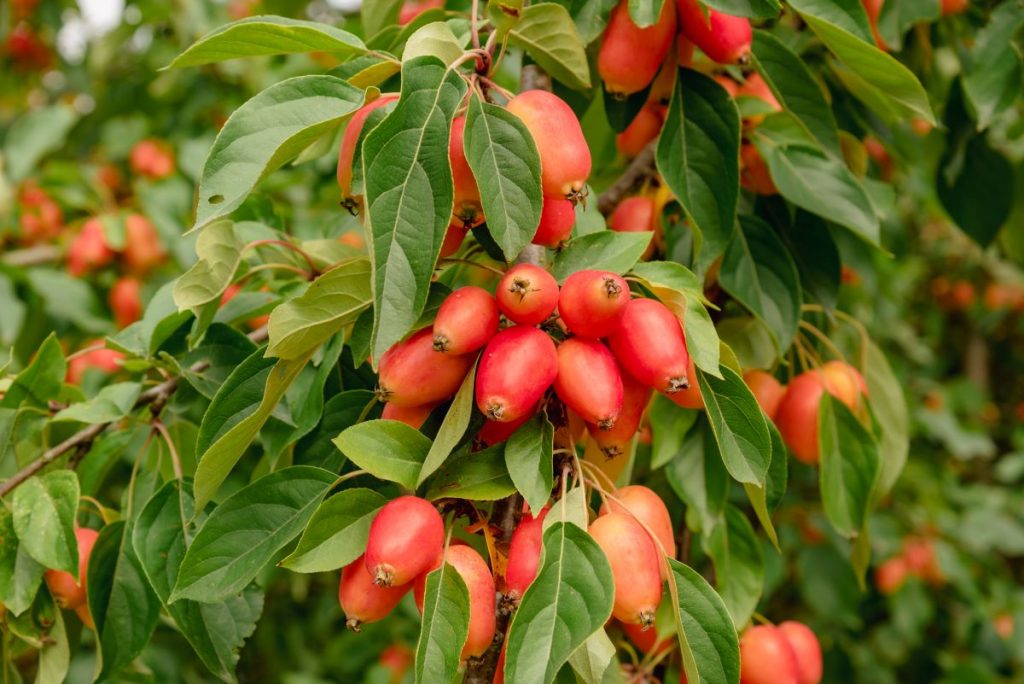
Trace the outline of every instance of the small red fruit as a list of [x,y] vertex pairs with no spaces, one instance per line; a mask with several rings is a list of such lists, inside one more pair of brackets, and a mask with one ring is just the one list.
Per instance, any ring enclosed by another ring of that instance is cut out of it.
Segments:
[[941,16],[947,16],[964,12],[970,5],[970,0],[941,0]]
[[670,394],[688,388],[690,381],[688,374],[689,358],[681,325],[673,313],[661,302],[647,298],[630,300],[618,327],[608,338],[609,345],[616,358],[637,380],[656,390]]
[[112,287],[110,291],[108,300],[116,323],[119,328],[124,328],[137,320],[141,317],[143,309],[141,298],[141,283],[137,278],[127,276],[118,279]]
[[800,675],[796,656],[784,632],[771,625],[760,625],[749,628],[743,635],[740,641],[740,684],[801,684]]
[[108,244],[102,222],[97,216],[85,221],[77,234],[72,240],[68,248],[68,269],[72,276],[80,277],[92,270],[103,267],[112,261],[115,254]]
[[645,411],[652,395],[652,389],[638,381],[620,365],[619,371],[623,387],[623,402],[618,419],[612,429],[604,430],[593,424],[587,424],[588,430],[606,458],[612,459],[626,453],[629,445],[639,429]]
[[484,425],[480,429],[475,438],[478,443],[484,447],[491,446],[504,442],[517,430],[535,415],[537,406],[532,409],[515,420],[507,422],[501,422],[489,419],[484,421]]
[[[494,638],[496,624],[495,607],[496,591],[494,579],[490,569],[481,555],[470,546],[463,544],[451,544],[448,549],[444,559],[454,568],[465,583],[469,593],[470,604],[469,627],[467,639],[461,653],[462,660],[481,655],[489,648]],[[426,573],[416,579],[415,596],[417,605],[422,613],[426,584]]]
[[549,272],[542,268],[533,264],[523,263],[511,267],[499,281],[496,291],[497,304],[503,314],[515,323],[526,326],[536,325],[547,319],[554,310],[558,302],[559,290],[557,282]]
[[640,154],[659,134],[663,126],[664,119],[661,110],[661,105],[649,103],[640,109],[640,110],[624,131],[616,135],[616,146],[620,153],[627,157],[634,157]]
[[621,0],[610,15],[598,56],[597,69],[608,93],[621,97],[641,91],[650,84],[667,57],[676,33],[676,21],[675,12],[671,2],[663,3],[658,21],[650,27],[640,28],[632,21],[628,10],[629,0]]
[[94,631],[95,631],[95,625],[87,604],[82,604],[73,610],[85,626]]
[[123,253],[123,258],[126,265],[132,271],[142,273],[146,272],[162,263],[166,256],[160,237],[152,223],[144,215],[133,213],[125,217],[125,241]]
[[774,421],[780,403],[786,391],[785,387],[772,375],[762,370],[754,369],[745,372],[743,378],[760,406],[768,418]]
[[614,426],[623,403],[623,391],[622,382],[615,359],[607,348],[600,341],[578,337],[573,337],[562,342],[558,349],[558,373],[553,383],[556,393],[566,406],[586,421],[606,430]]
[[411,583],[398,586],[378,586],[367,569],[362,555],[342,570],[338,594],[339,603],[347,619],[345,624],[350,630],[358,632],[361,624],[379,621],[389,614],[411,588]]
[[355,200],[351,193],[351,184],[353,172],[353,163],[357,145],[364,125],[370,114],[376,109],[398,100],[398,93],[385,93],[370,103],[365,105],[356,112],[349,121],[345,129],[339,149],[339,159],[337,169],[337,179],[342,196],[347,206],[354,210],[356,206]]
[[704,9],[696,0],[677,0],[677,7],[679,26],[681,33],[703,51],[710,59],[721,64],[731,64],[739,62],[749,54],[752,40],[752,29],[748,19],[723,13],[711,8]]
[[[867,16],[872,36],[876,45],[880,50],[887,51],[887,47],[878,29],[878,24],[884,3],[884,0],[861,0]],[[946,2],[949,0],[942,0]]]
[[19,193],[21,237],[24,242],[30,244],[50,240],[57,236],[63,224],[62,212],[58,204],[51,198],[49,194],[32,181],[28,181],[21,188]]
[[778,190],[773,181],[769,166],[753,143],[743,142],[740,149],[740,181],[742,187],[756,194],[767,196],[778,194]]
[[829,362],[820,369],[807,371],[793,378],[778,406],[775,421],[785,442],[798,460],[812,465],[818,462],[820,455],[818,432],[819,401],[826,390],[853,410],[858,410],[861,396],[866,390],[866,385],[858,372],[847,364],[840,362]]
[[129,164],[134,173],[153,180],[159,180],[171,176],[175,171],[175,159],[173,151],[167,143],[157,140],[147,139],[137,143],[130,151]]
[[[634,196],[622,200],[608,219],[608,227],[612,230],[619,232],[657,232],[657,207],[653,198],[646,196]],[[649,258],[655,249],[653,239],[642,256],[643,259]]]
[[823,668],[821,647],[816,635],[809,627],[802,623],[794,621],[785,621],[778,626],[778,630],[782,632],[788,641],[796,657],[799,676],[799,684],[819,684],[822,678]]
[[434,403],[454,396],[475,359],[472,355],[439,354],[433,350],[433,333],[431,328],[424,328],[406,340],[395,344],[382,355],[379,364],[379,394],[384,401],[408,407]]
[[644,629],[640,624],[620,623],[620,625],[627,636],[642,654],[659,654],[671,648],[675,639],[674,635],[667,636],[659,641],[656,629]]
[[524,513],[511,538],[505,575],[505,594],[516,602],[523,595],[535,578],[539,569],[539,563],[542,550],[543,522],[549,509],[544,507],[536,518],[529,513]]
[[558,372],[558,354],[550,337],[539,329],[525,326],[514,326],[498,333],[485,347],[477,372],[475,394],[478,408],[488,419],[500,422],[511,422],[533,412],[537,403],[554,380]]
[[452,256],[460,249],[469,229],[457,223],[451,223],[447,228],[444,240],[442,243],[439,254],[439,258],[442,259]]
[[416,406],[400,406],[388,401],[383,408],[382,418],[388,420],[396,420],[404,423],[417,430],[421,427],[430,414],[438,405],[438,403],[433,403]]
[[903,553],[906,563],[909,572],[934,585],[941,585],[945,583],[945,576],[940,567],[933,542],[929,538],[919,537],[908,537],[904,542],[904,549]]
[[875,584],[880,593],[887,595],[894,594],[905,582],[909,574],[908,564],[902,556],[897,556],[888,559],[880,564],[875,571]]
[[384,648],[381,652],[378,658],[379,664],[391,672],[390,680],[391,684],[401,684],[405,674],[413,667],[415,655],[411,649],[403,644],[394,643]]
[[99,534],[97,531],[87,528],[75,528],[75,535],[77,540],[79,560],[78,581],[68,572],[50,569],[45,572],[44,579],[55,601],[62,607],[68,609],[75,609],[86,604],[87,598],[87,568],[92,549]]
[[540,157],[543,195],[576,200],[582,197],[585,183],[590,174],[591,166],[591,154],[578,120],[569,105],[557,96],[544,90],[529,90],[518,95],[508,102],[507,110],[521,119],[533,138]]
[[600,516],[590,525],[589,532],[604,552],[610,562],[614,584],[614,601],[612,615],[621,621],[649,628],[654,625],[656,609],[662,598],[661,557],[648,534],[632,516],[623,513],[611,512]]
[[698,381],[697,382],[696,369],[692,357],[688,359],[687,376],[690,380],[689,386],[674,393],[664,393],[668,398],[676,404],[683,408],[692,409],[704,409],[705,407]]
[[604,515],[610,512],[633,516],[649,528],[654,534],[667,556],[675,558],[676,547],[670,514],[662,499],[652,490],[642,485],[628,485],[615,491],[614,495],[617,501],[605,500],[598,515]]
[[460,116],[453,119],[449,144],[449,159],[453,177],[454,195],[452,223],[459,223],[467,228],[471,228],[484,222],[484,218],[479,190],[464,151],[464,132],[466,121],[466,116]]
[[[104,373],[111,374],[118,372],[121,368],[121,363],[125,354],[112,349],[98,348],[87,352],[74,355],[68,359],[68,366],[65,380],[70,384],[79,384],[88,369],[95,368]],[[103,342],[100,340],[94,340],[86,344],[86,348]]]
[[536,244],[551,248],[556,248],[570,236],[575,223],[575,208],[573,202],[564,198],[544,196],[540,221],[532,241]]
[[391,501],[381,508],[371,523],[364,560],[366,569],[377,586],[390,587],[407,584],[436,565],[442,552],[444,540],[444,523],[439,513],[428,501],[414,496],[403,496]]
[[433,349],[438,352],[458,355],[474,352],[483,347],[497,332],[500,321],[498,305],[494,297],[484,289],[473,286],[465,286],[450,294],[441,305],[433,325]]
[[570,331],[576,335],[593,338],[606,337],[616,329],[630,299],[630,291],[627,283],[622,277],[612,272],[593,270],[583,270],[570,275],[564,283],[559,294],[558,307],[560,317]]
[[444,8],[444,0],[407,0],[402,6],[398,18],[398,23],[403,26],[409,23],[421,14],[431,9]]

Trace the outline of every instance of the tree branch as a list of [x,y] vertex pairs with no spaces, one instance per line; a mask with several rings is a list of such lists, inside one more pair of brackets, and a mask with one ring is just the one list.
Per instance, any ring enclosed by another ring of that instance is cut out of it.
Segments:
[[[0,484],[0,498],[6,495],[45,467],[73,449],[87,449],[96,438],[113,423],[107,422],[90,425],[75,433],[62,442],[50,448],[37,459],[31,462],[11,477]],[[175,376],[141,393],[133,406],[133,411],[150,405],[154,415],[158,415],[180,384],[181,376]],[[266,325],[247,335],[252,341],[258,344],[266,340],[268,335]],[[199,361],[187,370],[197,374],[210,367],[210,361]]]
[[629,165],[624,172],[612,185],[599,195],[597,202],[598,210],[604,215],[609,215],[623,198],[635,190],[649,177],[654,174],[656,170],[655,157],[656,141],[652,141]]
[[10,251],[3,255],[2,260],[3,264],[16,267],[22,267],[45,264],[60,261],[63,255],[62,251],[59,247],[52,245],[39,245],[23,249]]

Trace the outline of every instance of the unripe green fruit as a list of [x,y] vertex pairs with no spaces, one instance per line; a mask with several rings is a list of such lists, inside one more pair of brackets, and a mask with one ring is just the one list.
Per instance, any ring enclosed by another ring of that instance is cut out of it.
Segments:
[[712,60],[721,64],[733,64],[745,59],[749,53],[752,40],[752,30],[748,19],[723,13],[711,8],[702,8],[697,0],[677,0],[677,11],[680,31]]
[[670,1],[664,2],[657,22],[651,26],[640,29],[631,19],[628,8],[629,0],[622,0],[611,12],[598,56],[598,73],[604,82],[607,92],[619,96],[624,96],[641,91],[651,83],[667,56],[676,33],[675,9]]
[[474,355],[462,355],[444,354],[434,351],[432,328],[424,328],[408,339],[393,346],[382,355],[379,364],[379,394],[384,401],[406,407],[419,406],[440,401],[454,396],[475,360]]
[[440,306],[433,327],[433,347],[435,351],[451,354],[468,354],[481,348],[497,333],[500,321],[500,315],[497,302],[494,297],[484,289],[473,286],[465,286],[451,293]]
[[612,570],[615,594],[612,615],[621,621],[649,628],[654,625],[655,613],[662,597],[661,558],[654,544],[642,526],[628,514],[611,512],[597,518],[590,526],[589,532],[607,556]]
[[99,535],[97,531],[87,528],[76,528],[75,532],[78,548],[79,561],[78,582],[69,572],[57,570],[47,570],[44,576],[47,585],[54,599],[61,607],[69,609],[76,609],[86,604],[87,598],[87,572],[88,562],[95,542]]
[[591,166],[591,154],[578,120],[569,105],[554,94],[541,90],[530,90],[515,96],[507,105],[507,110],[521,119],[533,138],[540,156],[542,188],[545,196],[579,199],[582,195],[585,183],[590,174]]
[[677,318],[664,304],[652,299],[633,299],[628,304],[617,328],[608,338],[608,343],[617,360],[640,382],[656,390],[670,394],[687,388],[692,380],[688,375],[689,358],[681,326]]
[[349,629],[358,632],[362,623],[371,623],[381,620],[389,614],[411,588],[411,584],[392,587],[384,587],[376,585],[373,578],[367,570],[364,557],[360,557],[342,569],[339,585],[338,601],[346,617],[346,625]]
[[565,281],[560,291],[558,303],[559,314],[563,322],[570,331],[576,335],[592,338],[601,338],[610,335],[617,327],[630,300],[630,291],[627,283],[622,277],[612,272],[593,270],[583,270],[570,275]]
[[558,348],[558,373],[553,383],[556,393],[566,406],[587,422],[596,424],[600,428],[606,430],[614,426],[623,405],[623,391],[622,382],[616,362],[610,351],[598,340],[576,337],[565,340]]
[[538,402],[556,377],[558,370],[558,358],[554,343],[548,335],[536,328],[524,326],[514,326],[498,333],[485,347],[477,372],[475,392],[477,406],[483,414],[491,420],[502,422],[511,422],[533,412]]
[[496,290],[497,303],[501,313],[514,322],[526,326],[537,325],[547,319],[554,311],[559,299],[559,290],[557,282],[549,272],[542,268],[532,264],[524,263],[511,267],[499,281]]
[[443,549],[444,533],[444,523],[439,513],[428,501],[414,496],[403,496],[391,501],[380,509],[371,524],[364,559],[366,569],[377,586],[386,587],[398,586],[410,583],[418,576],[436,565]]

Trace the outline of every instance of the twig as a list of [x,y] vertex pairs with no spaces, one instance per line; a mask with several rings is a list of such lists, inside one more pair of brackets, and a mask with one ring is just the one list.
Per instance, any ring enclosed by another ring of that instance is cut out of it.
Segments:
[[614,183],[598,196],[597,205],[599,211],[604,215],[610,214],[622,199],[637,188],[649,177],[654,174],[656,169],[655,158],[655,152],[657,141],[652,141],[637,155],[618,179]]
[[24,249],[10,251],[3,255],[2,262],[6,265],[17,267],[21,267],[45,264],[59,261],[62,257],[62,252],[59,247],[52,245],[38,245]]
[[[0,499],[45,467],[73,449],[78,448],[86,449],[112,422],[92,424],[75,433],[62,442],[49,449],[38,458],[27,465],[0,485]],[[158,415],[178,386],[182,378],[175,376],[141,393],[135,403],[132,410],[150,406],[154,415]],[[254,331],[247,336],[257,344],[267,339],[267,328],[265,326]],[[211,366],[209,361],[200,361],[189,368],[190,372],[196,373],[201,372]]]
[[544,90],[550,92],[552,91],[552,84],[550,76],[538,66],[534,64],[529,64],[522,67],[520,79],[520,91],[524,92],[528,90]]

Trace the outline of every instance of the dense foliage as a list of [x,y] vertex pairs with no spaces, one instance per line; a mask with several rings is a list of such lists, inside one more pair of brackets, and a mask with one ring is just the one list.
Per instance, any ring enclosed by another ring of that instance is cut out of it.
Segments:
[[313,2],[134,2],[102,21],[95,2],[11,0],[0,18],[0,612],[4,681],[530,682],[1013,682],[1024,676],[1024,131],[1020,0],[970,4],[955,0],[548,0]]

